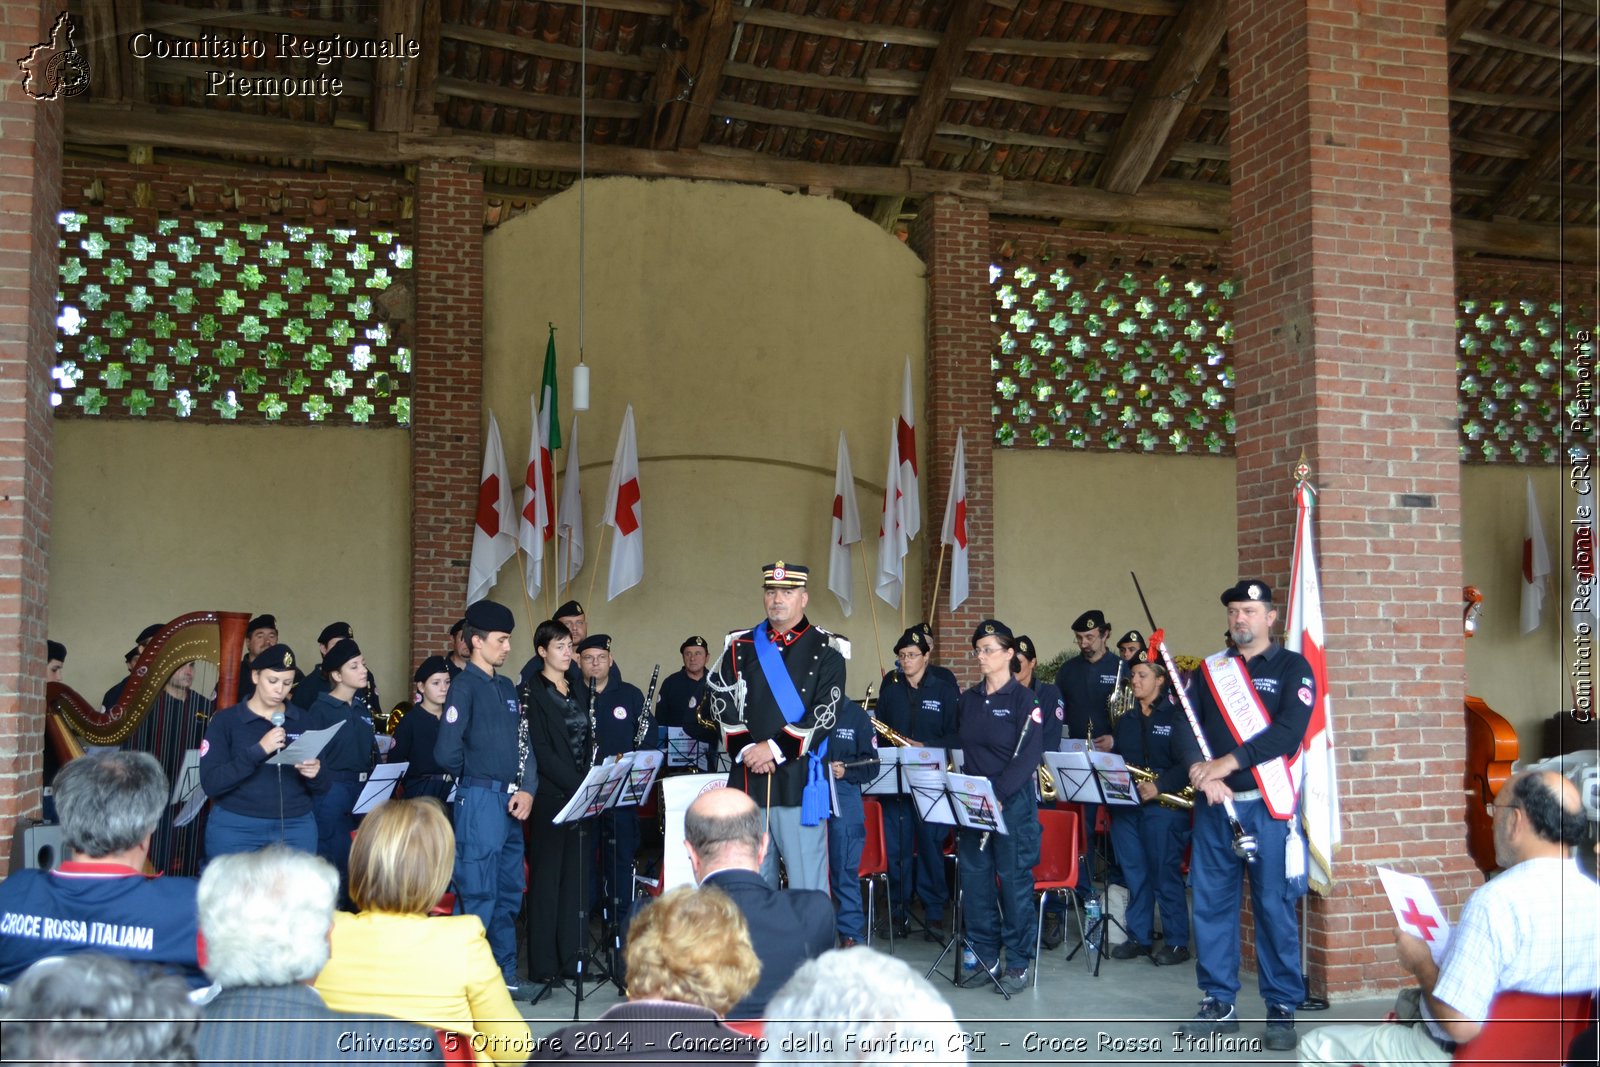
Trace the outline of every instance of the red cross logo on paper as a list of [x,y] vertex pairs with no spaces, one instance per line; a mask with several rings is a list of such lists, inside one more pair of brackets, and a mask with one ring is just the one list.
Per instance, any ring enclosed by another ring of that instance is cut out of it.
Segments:
[[1407,898],[1406,902],[1408,910],[1401,913],[1399,917],[1410,926],[1416,929],[1422,940],[1430,942],[1434,940],[1433,929],[1439,925],[1438,921],[1431,916],[1422,913],[1413,899]]
[[616,525],[622,536],[629,536],[640,527],[634,509],[641,499],[637,478],[631,478],[619,486],[615,518]]
[[488,536],[492,538],[499,534],[499,516],[497,508],[499,497],[499,475],[491,474],[481,483],[475,524]]

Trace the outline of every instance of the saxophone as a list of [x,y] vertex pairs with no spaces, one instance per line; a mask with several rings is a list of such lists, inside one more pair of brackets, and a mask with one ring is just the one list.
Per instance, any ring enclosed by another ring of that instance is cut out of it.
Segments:
[[[1175,810],[1191,811],[1194,805],[1194,791],[1192,786],[1185,786],[1177,793],[1159,793],[1155,801],[1160,805]],[[1135,781],[1154,783],[1157,776],[1155,772],[1149,769],[1129,764],[1126,769]]]

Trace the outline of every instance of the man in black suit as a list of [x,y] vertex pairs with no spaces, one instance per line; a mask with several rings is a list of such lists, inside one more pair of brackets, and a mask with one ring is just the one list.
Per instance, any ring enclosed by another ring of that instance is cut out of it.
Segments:
[[729,895],[744,915],[761,969],[759,982],[727,1015],[736,1019],[760,1018],[774,994],[804,962],[834,947],[834,910],[826,893],[814,890],[773,890],[759,872],[770,842],[762,822],[762,811],[746,792],[732,788],[718,788],[700,795],[686,811],[684,836],[697,883],[714,886]]
[[230,1067],[269,1062],[324,1065],[359,1063],[441,1063],[440,1043],[434,1029],[386,1018],[378,1019],[332,1011],[310,984],[327,962],[339,877],[333,866],[317,856],[274,846],[259,851],[221,856],[210,862],[200,881],[198,900],[201,964],[222,990],[205,1006],[195,1061],[203,1067]]

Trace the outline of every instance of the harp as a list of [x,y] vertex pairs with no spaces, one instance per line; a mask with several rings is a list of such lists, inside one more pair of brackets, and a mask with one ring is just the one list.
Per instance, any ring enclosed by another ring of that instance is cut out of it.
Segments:
[[192,661],[209,662],[217,666],[217,707],[225,707],[237,702],[240,665],[249,615],[239,612],[193,612],[174,619],[152,637],[136,661],[117,705],[102,711],[65,684],[49,683],[46,692],[46,745],[61,763],[83,754],[83,743],[100,746],[122,745],[153,706],[168,678],[181,666]]

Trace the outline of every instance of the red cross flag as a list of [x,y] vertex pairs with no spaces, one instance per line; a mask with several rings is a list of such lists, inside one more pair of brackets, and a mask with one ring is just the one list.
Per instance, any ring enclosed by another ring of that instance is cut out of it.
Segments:
[[1547,544],[1530,474],[1526,480],[1526,505],[1525,534],[1522,546],[1521,567],[1522,582],[1520,612],[1521,634],[1526,635],[1536,631],[1542,623],[1544,601],[1552,568]]
[[892,607],[898,608],[900,604],[904,572],[903,561],[908,549],[908,537],[903,520],[902,489],[898,480],[903,469],[898,450],[898,433],[891,432],[884,501],[880,526],[878,563],[875,584],[877,595]]
[[904,370],[901,409],[895,428],[895,435],[899,465],[898,482],[901,494],[905,537],[909,542],[920,532],[921,510],[917,454],[915,409],[913,403],[911,362],[906,358]]
[[517,513],[512,502],[512,494],[497,419],[490,412],[475,520],[466,604],[470,604],[487,596],[493,588],[500,567],[515,554],[517,547],[516,535]]
[[969,590],[966,477],[964,451],[964,432],[958,429],[958,437],[953,460],[950,487],[941,534],[941,543],[953,549],[950,574],[950,611],[955,612],[968,596]]
[[537,398],[531,398],[532,424],[528,461],[523,486],[523,500],[517,528],[517,540],[525,555],[528,565],[525,569],[527,593],[530,598],[537,598],[542,588],[544,543],[554,536],[553,496],[553,458],[548,447],[549,410],[541,410]]
[[1303,780],[1300,814],[1310,854],[1309,885],[1320,894],[1327,895],[1334,885],[1333,862],[1342,837],[1332,714],[1332,699],[1327,676],[1324,622],[1313,530],[1315,495],[1308,481],[1301,480],[1295,491],[1297,517],[1291,576],[1291,588],[1285,646],[1304,655],[1312,670],[1316,699],[1307,728],[1299,767]]
[[849,546],[861,540],[860,518],[850,459],[845,434],[841,430],[837,454],[835,491],[832,503],[828,587],[839,601],[843,614],[848,617],[852,613],[853,579],[850,561]]
[[630,404],[626,409],[613,462],[604,511],[604,523],[615,530],[608,570],[607,601],[611,600],[642,580],[644,565],[641,501],[633,412]]

